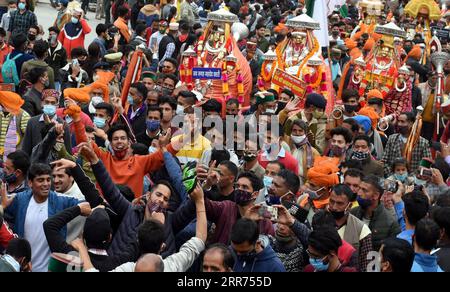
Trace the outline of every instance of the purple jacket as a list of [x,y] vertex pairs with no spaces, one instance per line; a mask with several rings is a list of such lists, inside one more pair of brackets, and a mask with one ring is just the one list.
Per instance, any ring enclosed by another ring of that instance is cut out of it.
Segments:
[[[238,206],[234,202],[230,201],[212,201],[206,198],[205,199],[205,205],[207,217],[208,220],[214,222],[216,225],[215,232],[213,238],[213,243],[222,243],[226,245],[230,244],[230,238],[231,230],[233,226],[240,217]],[[270,235],[274,235],[274,231],[272,223],[270,220],[264,219],[259,222],[260,234]]]

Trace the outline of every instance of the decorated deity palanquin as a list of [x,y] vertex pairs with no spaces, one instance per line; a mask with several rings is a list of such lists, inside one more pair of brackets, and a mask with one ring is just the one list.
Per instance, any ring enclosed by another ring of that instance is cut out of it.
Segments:
[[401,62],[400,57],[394,45],[394,37],[404,38],[406,34],[404,31],[392,22],[385,25],[376,26],[375,33],[382,35],[380,39],[366,58],[366,66],[362,80],[359,89],[360,96],[364,96],[370,89],[378,89],[382,93],[384,98],[394,88],[395,82]]
[[[248,63],[246,59],[242,54],[237,45],[237,40],[244,31],[238,31],[243,27],[235,24],[240,24],[237,16],[225,9],[220,9],[208,14],[208,22],[204,30],[202,35],[194,47],[187,50],[182,54],[182,58],[180,66],[180,80],[190,90],[195,89],[203,94],[207,98],[214,98],[223,101],[233,98],[237,98],[241,104],[248,105],[250,100],[250,96],[252,89],[252,74]],[[193,67],[221,69],[221,78],[217,79],[195,79],[192,75],[192,71]]]
[[275,51],[269,50],[263,57],[263,62],[260,76],[258,78],[258,86],[260,90],[271,88],[278,89],[277,85],[273,84],[272,80],[278,69],[291,76],[299,79],[303,87],[302,89],[305,94],[315,92],[327,95],[327,85],[329,81],[327,77],[327,68],[321,56],[321,50],[319,42],[312,31],[320,29],[320,24],[309,16],[304,12],[304,13],[287,21],[286,25],[290,30],[290,35],[276,47]]

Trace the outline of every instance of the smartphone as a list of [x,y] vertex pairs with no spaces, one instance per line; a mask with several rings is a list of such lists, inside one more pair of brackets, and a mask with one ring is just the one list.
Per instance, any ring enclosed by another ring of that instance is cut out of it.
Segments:
[[386,192],[387,191],[392,193],[396,193],[398,190],[398,183],[397,181],[387,180]]
[[272,221],[277,221],[278,217],[278,210],[276,207],[270,206],[266,206],[264,205],[260,207],[259,211],[259,215],[264,218],[269,219]]
[[426,177],[432,177],[432,173],[431,169],[427,168],[421,168],[420,173],[421,176]]

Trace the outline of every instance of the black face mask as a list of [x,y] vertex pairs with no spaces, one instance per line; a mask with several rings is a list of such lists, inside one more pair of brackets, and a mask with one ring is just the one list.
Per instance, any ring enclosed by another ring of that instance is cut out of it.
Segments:
[[239,261],[247,263],[252,261],[256,258],[257,254],[255,249],[253,249],[253,250],[245,254],[237,255],[237,257]]
[[278,104],[276,114],[277,114],[285,108],[287,104],[286,102],[279,101]]
[[28,40],[33,41],[36,39],[36,35],[30,34],[28,34]]
[[407,135],[409,130],[408,126],[397,126],[397,131],[398,133],[403,135]]
[[329,211],[334,218],[334,219],[338,220],[342,218],[346,215],[346,212],[344,211],[339,211],[341,212],[335,211],[333,211],[329,210]]
[[346,104],[345,103],[344,108],[347,113],[357,112],[359,109],[359,105],[350,105]]

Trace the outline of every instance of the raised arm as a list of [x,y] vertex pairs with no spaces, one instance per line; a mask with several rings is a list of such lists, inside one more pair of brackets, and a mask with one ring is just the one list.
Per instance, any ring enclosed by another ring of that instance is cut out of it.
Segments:
[[61,230],[71,221],[75,218],[80,215],[86,216],[90,214],[90,208],[89,203],[85,202],[78,205],[64,210],[49,218],[44,222],[43,227],[46,238],[50,248],[51,252],[68,253],[75,250],[72,246],[67,243],[64,237],[61,233]]
[[125,215],[132,207],[131,203],[126,200],[121,194],[120,191],[114,183],[111,178],[105,167],[92,148],[88,143],[81,143],[80,146],[80,152],[91,164],[93,172],[106,200],[112,208],[122,219]]

